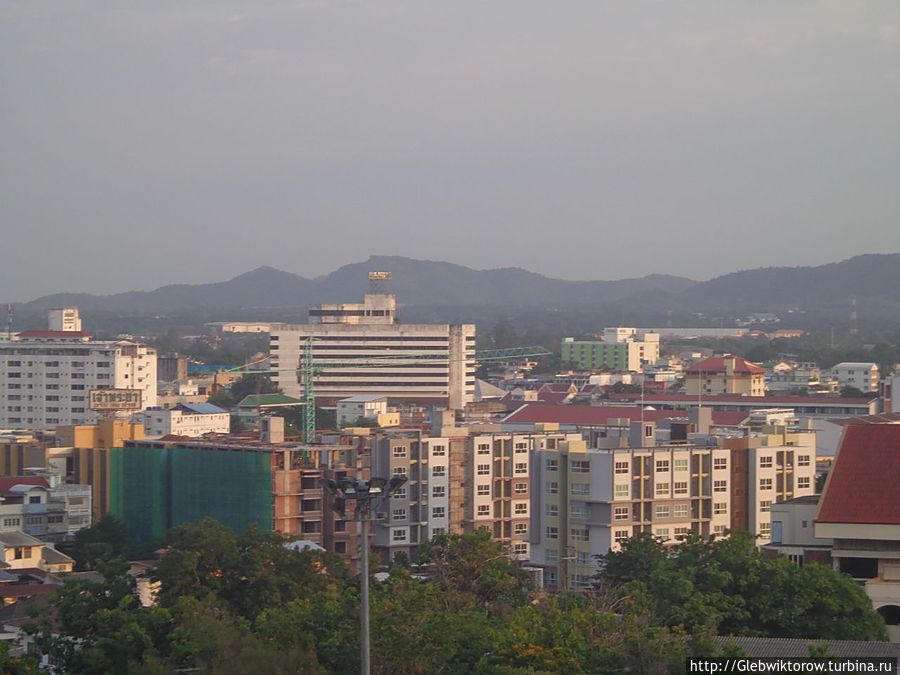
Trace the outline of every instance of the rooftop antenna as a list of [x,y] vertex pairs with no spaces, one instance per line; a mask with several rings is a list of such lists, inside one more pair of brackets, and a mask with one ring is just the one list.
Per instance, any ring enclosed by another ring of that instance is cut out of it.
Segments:
[[7,317],[7,337],[11,340],[14,306],[10,303],[6,305]]
[[851,324],[850,329],[850,335],[858,335],[858,323],[857,302],[857,298],[855,294],[851,298],[851,307],[850,320]]

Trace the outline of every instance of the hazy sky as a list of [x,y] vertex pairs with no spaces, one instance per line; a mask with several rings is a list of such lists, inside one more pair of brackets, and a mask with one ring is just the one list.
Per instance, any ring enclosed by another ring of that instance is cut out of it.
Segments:
[[427,0],[205,2],[64,0],[0,0],[0,300],[27,300],[59,290],[106,293],[226,279],[263,264],[313,277],[379,253],[449,261],[480,268],[517,266],[564,279],[614,279],[660,271],[701,279],[754,266],[822,264],[867,252],[900,252],[900,2],[796,0],[635,1]]

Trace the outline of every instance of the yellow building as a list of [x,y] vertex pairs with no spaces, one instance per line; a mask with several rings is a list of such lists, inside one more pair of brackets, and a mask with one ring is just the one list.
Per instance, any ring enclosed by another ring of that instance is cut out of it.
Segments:
[[730,355],[708,358],[685,370],[685,391],[687,395],[702,396],[728,395],[749,396],[765,396],[765,369],[742,358]]

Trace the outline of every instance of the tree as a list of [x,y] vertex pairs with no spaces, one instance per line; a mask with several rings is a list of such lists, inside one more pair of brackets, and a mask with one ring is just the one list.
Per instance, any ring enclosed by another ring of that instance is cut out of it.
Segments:
[[93,569],[98,562],[106,562],[118,557],[128,557],[130,552],[126,548],[127,536],[127,529],[124,522],[109,514],[105,514],[93,524],[76,532],[73,555],[78,570],[84,570]]
[[497,349],[503,349],[521,346],[520,338],[515,328],[511,322],[507,320],[501,320],[496,323],[491,330],[490,337],[492,348]]
[[231,395],[236,402],[239,402],[249,395],[260,394],[281,393],[281,391],[268,375],[256,374],[245,374],[237,381],[231,384],[229,390]]

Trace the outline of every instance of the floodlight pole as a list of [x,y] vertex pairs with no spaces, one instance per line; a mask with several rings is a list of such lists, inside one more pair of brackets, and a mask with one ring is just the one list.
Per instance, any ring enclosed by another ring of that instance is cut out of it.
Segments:
[[361,552],[361,614],[360,618],[361,634],[360,658],[361,668],[361,675],[370,675],[370,638],[369,605],[369,575],[368,562],[369,542],[368,527],[371,510],[371,499],[357,501],[358,511],[362,537]]

